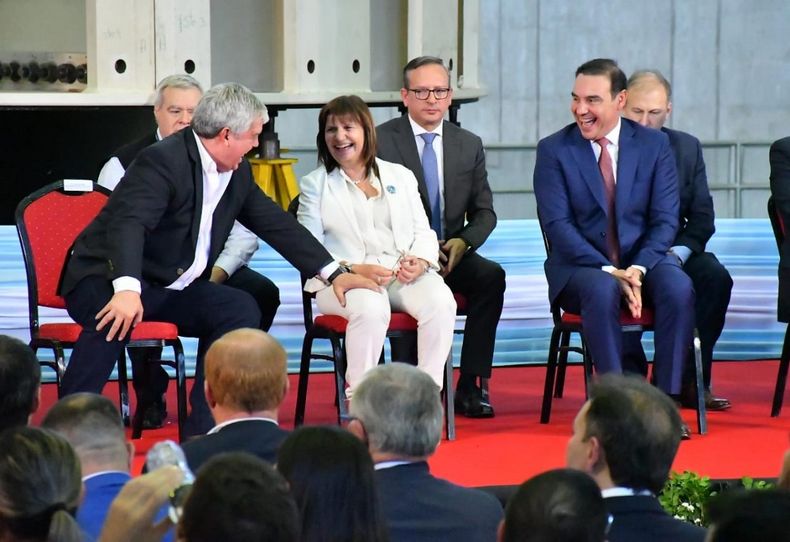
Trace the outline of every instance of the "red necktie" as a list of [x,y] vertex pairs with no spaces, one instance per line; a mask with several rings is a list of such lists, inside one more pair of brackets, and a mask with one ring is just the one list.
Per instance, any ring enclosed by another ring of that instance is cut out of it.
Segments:
[[609,142],[607,138],[603,137],[594,141],[601,147],[601,152],[598,163],[603,182],[607,203],[607,246],[608,256],[613,265],[619,268],[620,258],[620,250],[617,230],[615,210],[615,182],[611,157],[607,149]]

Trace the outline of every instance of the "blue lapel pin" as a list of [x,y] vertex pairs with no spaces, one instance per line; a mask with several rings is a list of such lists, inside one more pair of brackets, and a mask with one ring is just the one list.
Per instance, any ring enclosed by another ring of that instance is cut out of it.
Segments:
[[391,194],[395,194],[396,192],[396,188],[392,185],[388,185],[386,188],[387,191]]

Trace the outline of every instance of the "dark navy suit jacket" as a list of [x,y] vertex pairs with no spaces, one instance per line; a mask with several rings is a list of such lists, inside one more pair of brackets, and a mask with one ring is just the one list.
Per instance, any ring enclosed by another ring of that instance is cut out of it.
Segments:
[[503,510],[498,500],[492,495],[479,490],[459,486],[432,476],[426,462],[417,462],[376,470],[376,480],[383,512],[389,528],[391,542],[495,542],[498,525],[503,516]]
[[257,456],[270,463],[275,464],[279,446],[289,433],[270,421],[262,420],[245,420],[232,423],[223,427],[219,431],[190,440],[183,444],[183,449],[188,463],[193,472],[197,472],[200,466],[213,456],[225,452],[247,452]]
[[705,529],[671,517],[665,512],[656,498],[651,496],[622,496],[605,498],[606,507],[614,518],[608,537],[608,542],[703,542],[706,535]]
[[[580,266],[600,268],[612,264],[606,255],[607,207],[602,179],[590,141],[584,139],[575,122],[539,142],[534,173],[534,187],[542,226],[551,245],[551,253],[545,264],[550,300],[554,302],[575,270]],[[622,119],[617,165],[615,206],[622,268],[637,264],[649,270],[665,258],[678,230],[679,197],[676,166],[667,135],[657,130],[645,128],[627,119]]]

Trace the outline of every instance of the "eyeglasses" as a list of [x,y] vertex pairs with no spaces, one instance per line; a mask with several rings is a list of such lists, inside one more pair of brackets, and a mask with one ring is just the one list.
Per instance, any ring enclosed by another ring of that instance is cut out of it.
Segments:
[[435,89],[408,89],[408,91],[413,92],[415,97],[419,100],[427,100],[430,94],[433,93],[435,99],[442,100],[448,97],[450,93],[451,89],[449,88],[437,88]]

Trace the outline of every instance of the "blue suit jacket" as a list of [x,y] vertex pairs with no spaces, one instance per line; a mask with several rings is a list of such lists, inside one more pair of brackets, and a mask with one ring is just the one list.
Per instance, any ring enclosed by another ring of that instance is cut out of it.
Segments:
[[[577,267],[601,267],[612,264],[606,255],[607,207],[602,178],[590,142],[582,137],[578,127],[573,123],[539,142],[534,173],[534,187],[541,223],[551,246],[551,253],[545,263],[550,299],[553,304]],[[615,206],[622,268],[638,264],[649,270],[665,258],[678,230],[679,197],[676,166],[667,135],[661,131],[645,128],[627,119],[622,119],[617,166]]]
[[91,477],[84,481],[85,491],[83,501],[78,509],[76,518],[77,522],[84,532],[89,536],[89,540],[98,540],[104,522],[111,503],[131,477],[128,473],[113,471]]

